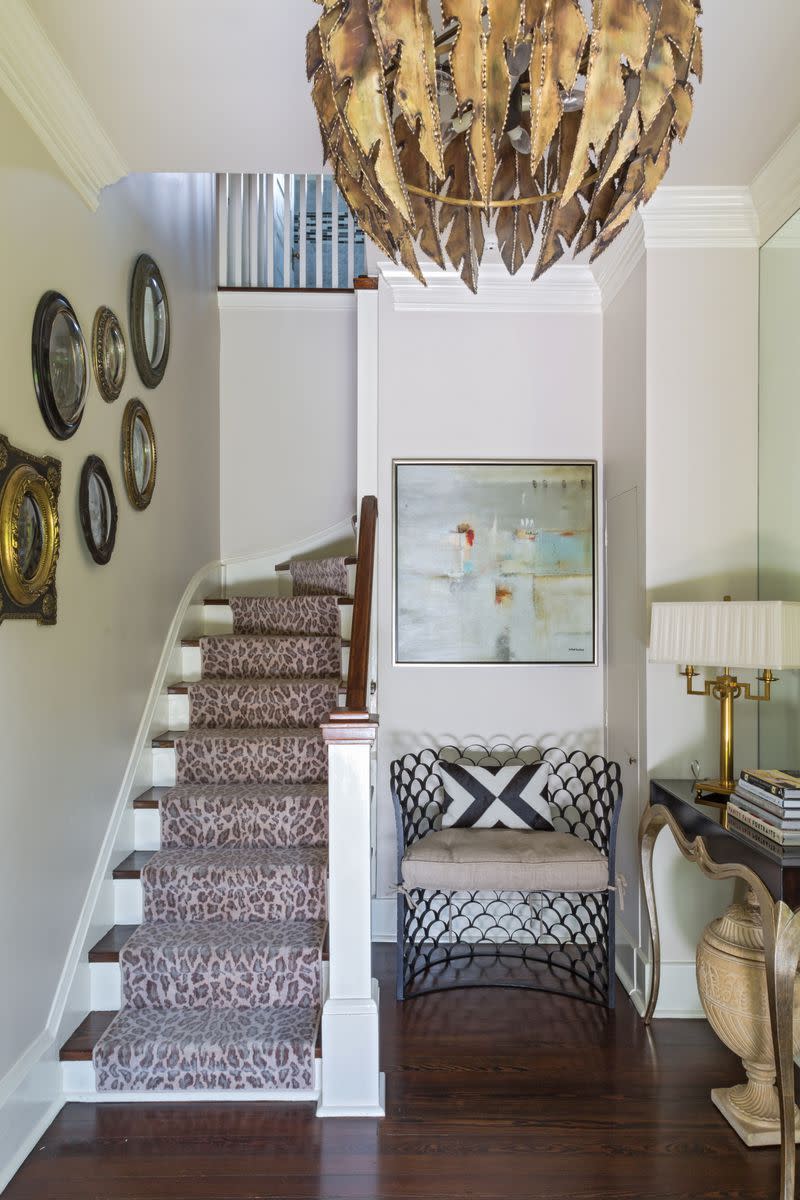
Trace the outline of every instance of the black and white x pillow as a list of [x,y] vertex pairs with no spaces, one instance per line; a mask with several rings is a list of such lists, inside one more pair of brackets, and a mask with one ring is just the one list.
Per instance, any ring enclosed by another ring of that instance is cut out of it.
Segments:
[[469,764],[438,761],[438,767],[444,790],[442,827],[553,830],[546,783],[552,769],[546,761],[533,764],[483,767]]

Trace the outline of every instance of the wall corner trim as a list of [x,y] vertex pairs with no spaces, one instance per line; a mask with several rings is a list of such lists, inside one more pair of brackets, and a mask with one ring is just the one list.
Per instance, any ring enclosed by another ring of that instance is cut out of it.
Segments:
[[759,221],[762,245],[800,208],[800,126],[798,126],[757,174],[751,185],[752,196]]
[[50,154],[66,178],[93,212],[98,208],[100,190],[128,174],[128,168],[103,128],[26,0],[4,0],[0,7],[0,86]]
[[535,283],[531,281],[529,268],[524,268],[515,276],[510,276],[502,263],[486,262],[481,266],[478,293],[473,295],[453,267],[443,271],[427,261],[421,265],[427,287],[423,286],[404,268],[384,259],[378,263],[379,277],[390,290],[395,310],[410,312],[437,312],[507,313],[511,312],[600,314],[601,308],[601,293],[593,273],[588,266],[577,264],[557,264]]
[[645,254],[645,239],[643,222],[640,214],[636,213],[626,228],[604,253],[592,264],[591,268],[601,295],[602,309],[606,310],[617,296]]
[[645,250],[670,248],[755,249],[760,245],[758,219],[750,187],[676,187],[662,186],[642,211]]

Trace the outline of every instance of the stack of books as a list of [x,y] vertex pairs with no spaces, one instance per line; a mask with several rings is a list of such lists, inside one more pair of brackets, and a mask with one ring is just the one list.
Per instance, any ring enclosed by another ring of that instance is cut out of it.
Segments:
[[769,849],[778,851],[795,847],[800,849],[800,770],[742,770],[735,792],[727,803],[728,827]]

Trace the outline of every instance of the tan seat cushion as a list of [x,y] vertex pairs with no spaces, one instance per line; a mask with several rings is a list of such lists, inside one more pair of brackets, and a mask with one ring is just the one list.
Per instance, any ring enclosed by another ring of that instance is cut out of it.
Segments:
[[495,829],[449,828],[427,834],[409,847],[402,862],[402,879],[406,887],[449,891],[508,890],[558,892],[599,892],[608,888],[608,861],[594,846],[574,835],[561,832]]

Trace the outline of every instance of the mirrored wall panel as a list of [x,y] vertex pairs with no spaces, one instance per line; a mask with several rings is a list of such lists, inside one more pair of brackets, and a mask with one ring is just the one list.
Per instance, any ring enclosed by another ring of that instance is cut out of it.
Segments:
[[[800,601],[800,216],[799,212],[762,247],[760,269],[760,302],[759,595],[762,600]],[[768,705],[760,706],[760,762],[763,767],[793,768],[800,765],[800,671],[784,671]]]

